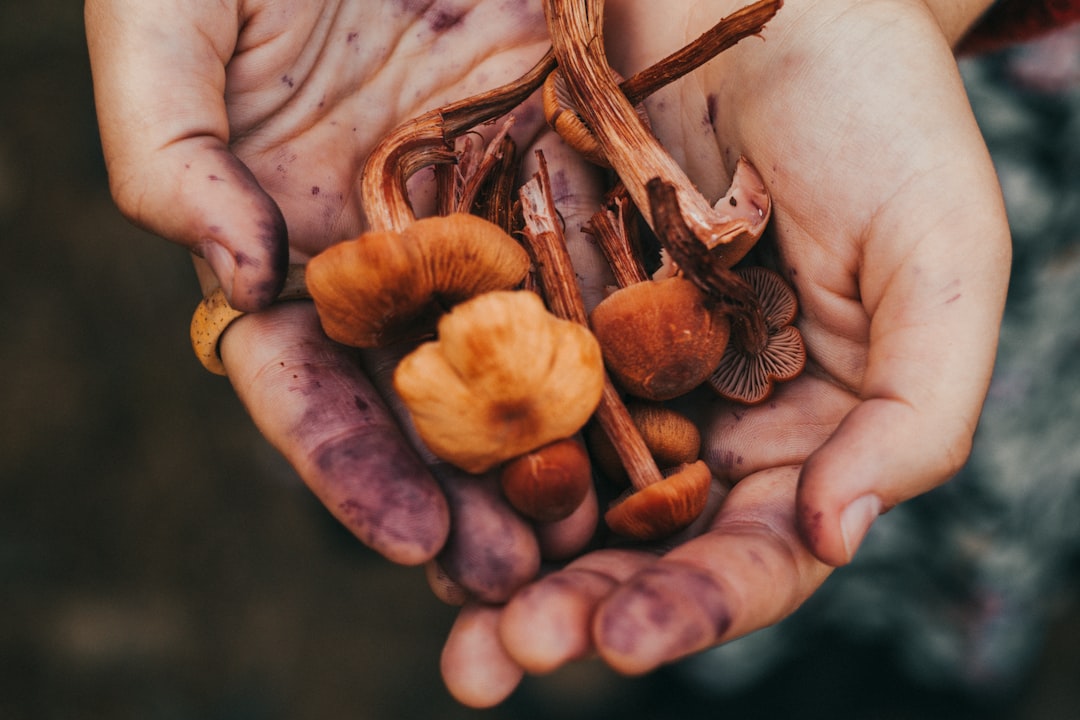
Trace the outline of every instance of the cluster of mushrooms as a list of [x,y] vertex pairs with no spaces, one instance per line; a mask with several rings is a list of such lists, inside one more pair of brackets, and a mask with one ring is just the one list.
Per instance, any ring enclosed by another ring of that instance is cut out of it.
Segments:
[[[741,39],[759,32],[780,6],[779,0],[762,0],[722,20],[699,39],[631,79],[620,82],[608,66],[601,41],[602,0],[544,0],[553,49],[523,77],[507,86],[434,110],[399,127],[374,150],[364,169],[360,187],[371,230],[332,246],[309,261],[305,279],[326,334],[335,341],[364,349],[408,342],[416,346],[397,363],[392,381],[420,437],[434,455],[472,474],[497,472],[507,499],[524,515],[544,523],[566,517],[584,500],[597,470],[610,479],[627,478],[630,488],[604,513],[613,533],[641,542],[665,538],[692,523],[705,509],[713,476],[699,456],[700,437],[693,423],[666,404],[706,383],[725,398],[745,403],[762,402],[775,384],[800,373],[806,355],[793,323],[796,296],[777,274],[761,267],[733,269],[759,238],[770,215],[770,198],[751,163],[740,160],[729,193],[713,205],[707,202],[651,133],[639,100]],[[619,285],[587,315],[540,153],[537,174],[517,188],[518,156],[509,134],[510,110],[542,86],[547,120],[583,156],[612,170],[613,190],[585,229],[601,247]],[[440,199],[438,215],[416,220],[405,189],[407,178],[433,165]],[[663,249],[663,263],[650,274],[641,259],[638,217],[645,220]],[[503,125],[490,141],[478,144],[470,130],[502,117]]]

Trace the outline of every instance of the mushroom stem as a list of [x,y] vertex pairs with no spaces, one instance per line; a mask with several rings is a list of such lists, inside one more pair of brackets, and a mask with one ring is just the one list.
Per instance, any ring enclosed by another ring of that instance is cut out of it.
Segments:
[[624,288],[650,279],[640,258],[633,248],[628,223],[632,205],[624,188],[621,184],[608,195],[607,204],[593,215],[584,230],[596,240],[612,272],[618,286]]
[[503,86],[442,106],[403,123],[388,134],[372,151],[365,163],[361,178],[361,199],[371,229],[401,231],[415,219],[406,188],[407,179],[421,168],[433,164],[454,162],[456,157],[452,147],[453,140],[476,126],[505,114],[518,105],[543,84],[544,79],[555,67],[554,54],[549,50],[540,61],[523,76]]
[[[588,326],[587,313],[566,246],[564,234],[556,213],[544,156],[538,151],[539,170],[520,190],[525,227],[523,234],[536,263],[544,296],[549,308],[556,316]],[[634,488],[640,490],[663,480],[663,476],[612,381],[605,371],[602,395],[596,413],[597,420],[615,448]]]
[[[612,76],[604,48],[602,29],[603,0],[544,0],[554,51],[574,104],[599,143],[607,160],[625,184],[633,200],[653,224],[647,209],[646,183],[656,177],[664,178],[676,187],[687,225],[698,239],[721,254],[727,267],[733,265],[754,245],[770,213],[770,202],[759,175],[753,171],[756,197],[750,208],[740,207],[738,216],[728,214],[721,200],[715,208],[707,202],[678,164],[640,120],[633,106]],[[762,21],[756,17],[759,29]]]
[[673,185],[656,178],[647,184],[650,211],[656,224],[656,231],[661,243],[686,277],[723,308],[732,320],[732,342],[741,349],[752,354],[759,354],[766,347],[768,332],[760,301],[754,289],[735,272],[725,267],[693,236],[680,211],[678,194]]
[[782,6],[782,0],[759,0],[724,17],[715,25],[690,43],[620,83],[619,87],[632,106],[636,105],[654,92],[694,70],[745,38],[760,34],[765,24],[772,19]]

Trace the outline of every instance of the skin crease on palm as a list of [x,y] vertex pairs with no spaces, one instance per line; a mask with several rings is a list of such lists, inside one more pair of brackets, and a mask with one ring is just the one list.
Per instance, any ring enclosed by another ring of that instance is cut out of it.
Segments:
[[[656,134],[709,199],[723,195],[738,156],[750,157],[768,185],[775,206],[771,229],[782,271],[797,290],[810,362],[805,374],[756,408],[734,407],[703,395],[696,409],[705,432],[705,458],[721,480],[739,481],[706,531],[662,554],[624,549],[593,551],[518,591],[507,605],[466,604],[446,643],[442,670],[449,690],[466,705],[487,706],[505,699],[527,672],[541,673],[596,654],[620,672],[636,674],[775,622],[792,613],[837,567],[849,561],[873,516],[946,481],[966,458],[990,375],[1009,270],[1009,234],[996,179],[949,49],[987,2],[929,4],[915,0],[788,0],[761,38],[752,38],[646,101]],[[239,308],[261,309],[272,296],[283,271],[285,227],[293,263],[365,229],[355,181],[371,145],[399,122],[444,103],[520,76],[547,48],[540,2],[280,2],[201,4],[90,0],[87,19],[103,142],[117,204],[136,222],[207,257]],[[330,509],[364,540],[394,560],[413,563],[430,559],[451,532],[448,560],[468,563],[467,534],[511,527],[514,580],[491,594],[505,600],[552,547],[565,555],[583,542],[596,518],[595,501],[569,522],[534,533],[492,502],[457,502],[483,492],[450,492],[449,510],[431,478],[411,480],[396,520],[372,520],[372,513],[403,497],[372,476],[362,448],[399,442],[394,417],[378,407],[353,354],[329,345],[320,335],[309,305],[295,302],[242,318],[226,333],[221,349],[232,383],[259,427]],[[626,76],[678,47],[741,4],[728,0],[662,3],[609,1],[605,34],[612,65]],[[595,304],[607,276],[578,229],[603,188],[545,129],[533,101],[518,112],[514,134],[521,148],[544,148],[587,299]],[[419,213],[431,207],[423,173],[411,187]],[[386,358],[359,358],[378,385],[388,369]],[[204,288],[216,282],[203,266]]]

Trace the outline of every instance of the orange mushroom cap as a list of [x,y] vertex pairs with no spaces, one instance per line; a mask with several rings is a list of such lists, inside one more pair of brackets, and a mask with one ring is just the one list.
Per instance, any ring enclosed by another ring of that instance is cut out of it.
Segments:
[[483,292],[516,287],[526,276],[531,265],[527,252],[496,224],[466,213],[417,220],[401,232],[371,231],[351,240],[335,244],[313,258],[307,265],[306,282],[327,335],[338,342],[357,347],[372,347],[431,332],[439,316],[452,305]]
[[601,345],[608,370],[627,394],[650,400],[667,400],[683,395],[707,380],[723,356],[730,334],[730,323],[725,312],[711,303],[707,295],[686,278],[671,277],[663,280],[639,282],[617,290],[598,304],[590,315],[591,326]]
[[612,506],[605,514],[606,524],[617,534],[643,541],[657,540],[671,535],[687,526],[701,514],[707,504],[712,477],[711,472],[704,461],[699,460],[693,463],[681,466],[678,471],[657,482],[634,492]]
[[572,436],[586,423],[600,401],[605,376],[599,344],[585,326],[558,318],[548,312],[539,296],[529,291],[498,291],[481,294],[456,306],[438,322],[438,340],[422,344],[399,362],[394,374],[393,386],[407,407],[419,435],[435,455],[470,473],[479,473],[550,442]]
[[592,482],[592,471],[589,456],[580,442],[572,438],[566,438],[546,445],[512,459],[503,466],[500,475],[500,482],[505,496],[512,506],[527,517],[542,522],[551,522],[568,517],[584,501]]

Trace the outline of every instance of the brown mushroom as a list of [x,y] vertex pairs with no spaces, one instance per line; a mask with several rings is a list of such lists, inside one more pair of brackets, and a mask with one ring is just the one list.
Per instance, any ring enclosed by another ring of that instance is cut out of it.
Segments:
[[[704,64],[745,37],[759,33],[763,23],[772,17],[782,4],[782,0],[761,0],[722,19],[715,25],[690,43],[626,80],[613,70],[609,72],[630,105],[634,107],[642,123],[648,128],[648,116],[641,103],[646,97]],[[555,69],[544,82],[542,94],[545,117],[552,128],[572,147],[593,163],[606,167],[610,167],[603,149],[579,111],[567,87],[566,81],[559,69]]]
[[601,396],[604,374],[599,345],[588,329],[550,314],[537,294],[526,291],[498,291],[481,294],[452,308],[438,323],[438,340],[424,343],[400,361],[394,372],[393,386],[408,409],[419,436],[435,455],[470,473],[482,473],[507,460],[551,442],[574,435],[591,416]]
[[668,536],[687,526],[701,514],[707,504],[712,478],[711,472],[703,461],[699,460],[693,463],[681,466],[661,481],[642,487],[635,486],[635,491],[610,507],[604,517],[609,528],[617,534],[643,541],[657,540]]
[[[555,66],[551,51],[523,76],[501,87],[439,107],[399,125],[373,148],[364,164],[360,181],[361,204],[370,224],[367,234],[331,246],[309,261],[306,280],[327,334],[342,343],[367,347],[426,332],[448,305],[482,291],[516,286],[527,273],[528,258],[505,232],[497,232],[466,212],[454,213],[446,219],[415,220],[405,183],[420,167],[453,163],[458,156],[453,150],[454,140],[478,125],[507,113],[535,91]],[[504,132],[494,138],[498,146],[485,166],[491,168],[506,150]]]
[[528,274],[530,258],[517,242],[494,224],[473,215],[459,213],[415,221],[399,232],[388,230],[366,232],[355,239],[333,245],[309,261],[306,276],[308,289],[314,301],[326,334],[336,341],[356,347],[373,347],[430,333],[441,314],[456,303],[486,291],[515,288]]
[[[569,94],[563,74],[557,68],[546,79],[542,88],[542,101],[545,117],[550,127],[555,130],[569,146],[591,162],[602,167],[610,167],[603,149],[581,115]],[[643,106],[628,98],[635,106],[639,119],[647,125],[649,121]],[[617,73],[611,71],[613,79],[617,82],[622,79]],[[656,87],[650,89],[655,92]]]
[[[702,461],[683,466],[674,474],[666,477],[662,474],[617,390],[605,372],[601,396],[596,409],[596,419],[614,446],[634,489],[639,492],[656,485],[642,502],[634,502],[622,510],[610,509],[605,517],[612,516],[616,531],[639,540],[655,540],[672,534],[692,523],[705,508],[708,500],[711,474]],[[560,222],[554,207],[550,185],[542,155],[538,153],[539,171],[520,190],[525,226],[523,236],[537,260],[541,284],[553,313],[584,326],[587,322],[584,302],[576,283]]]
[[512,506],[527,517],[540,522],[552,522],[566,518],[581,505],[592,485],[592,469],[590,459],[581,442],[573,438],[564,438],[535,449],[506,462],[500,472],[500,482],[504,494]]
[[607,207],[597,212],[586,229],[597,241],[609,263],[620,287],[599,303],[590,314],[590,324],[601,345],[608,371],[626,392],[639,398],[662,401],[681,396],[706,381],[719,364],[728,343],[730,325],[725,310],[692,282],[678,276],[655,280],[650,279],[631,245],[625,216],[629,210],[628,203],[616,193]]
[[792,323],[797,313],[797,300],[794,292],[777,273],[765,268],[746,268],[735,271],[724,268],[687,228],[679,211],[677,196],[672,186],[657,179],[649,183],[648,191],[653,214],[663,242],[680,270],[700,288],[726,307],[732,320],[731,341],[716,371],[709,377],[709,384],[725,398],[748,404],[760,403],[771,394],[775,382],[791,380],[803,371],[806,361],[806,351],[801,335]]
[[761,300],[767,334],[764,348],[747,348],[738,343],[731,343],[713,374],[709,377],[708,384],[724,398],[747,404],[759,404],[770,396],[776,382],[784,382],[796,378],[805,367],[806,352],[801,333],[792,325],[797,309],[797,301],[793,291],[775,271],[760,267],[752,267],[736,271],[750,285]]
[[[683,413],[659,403],[630,400],[625,403],[633,421],[658,467],[670,468],[694,462],[700,457],[701,435],[696,425]],[[618,482],[626,482],[627,476],[615,449],[598,424],[591,424],[588,429],[587,435],[591,455],[598,470],[611,480]]]

